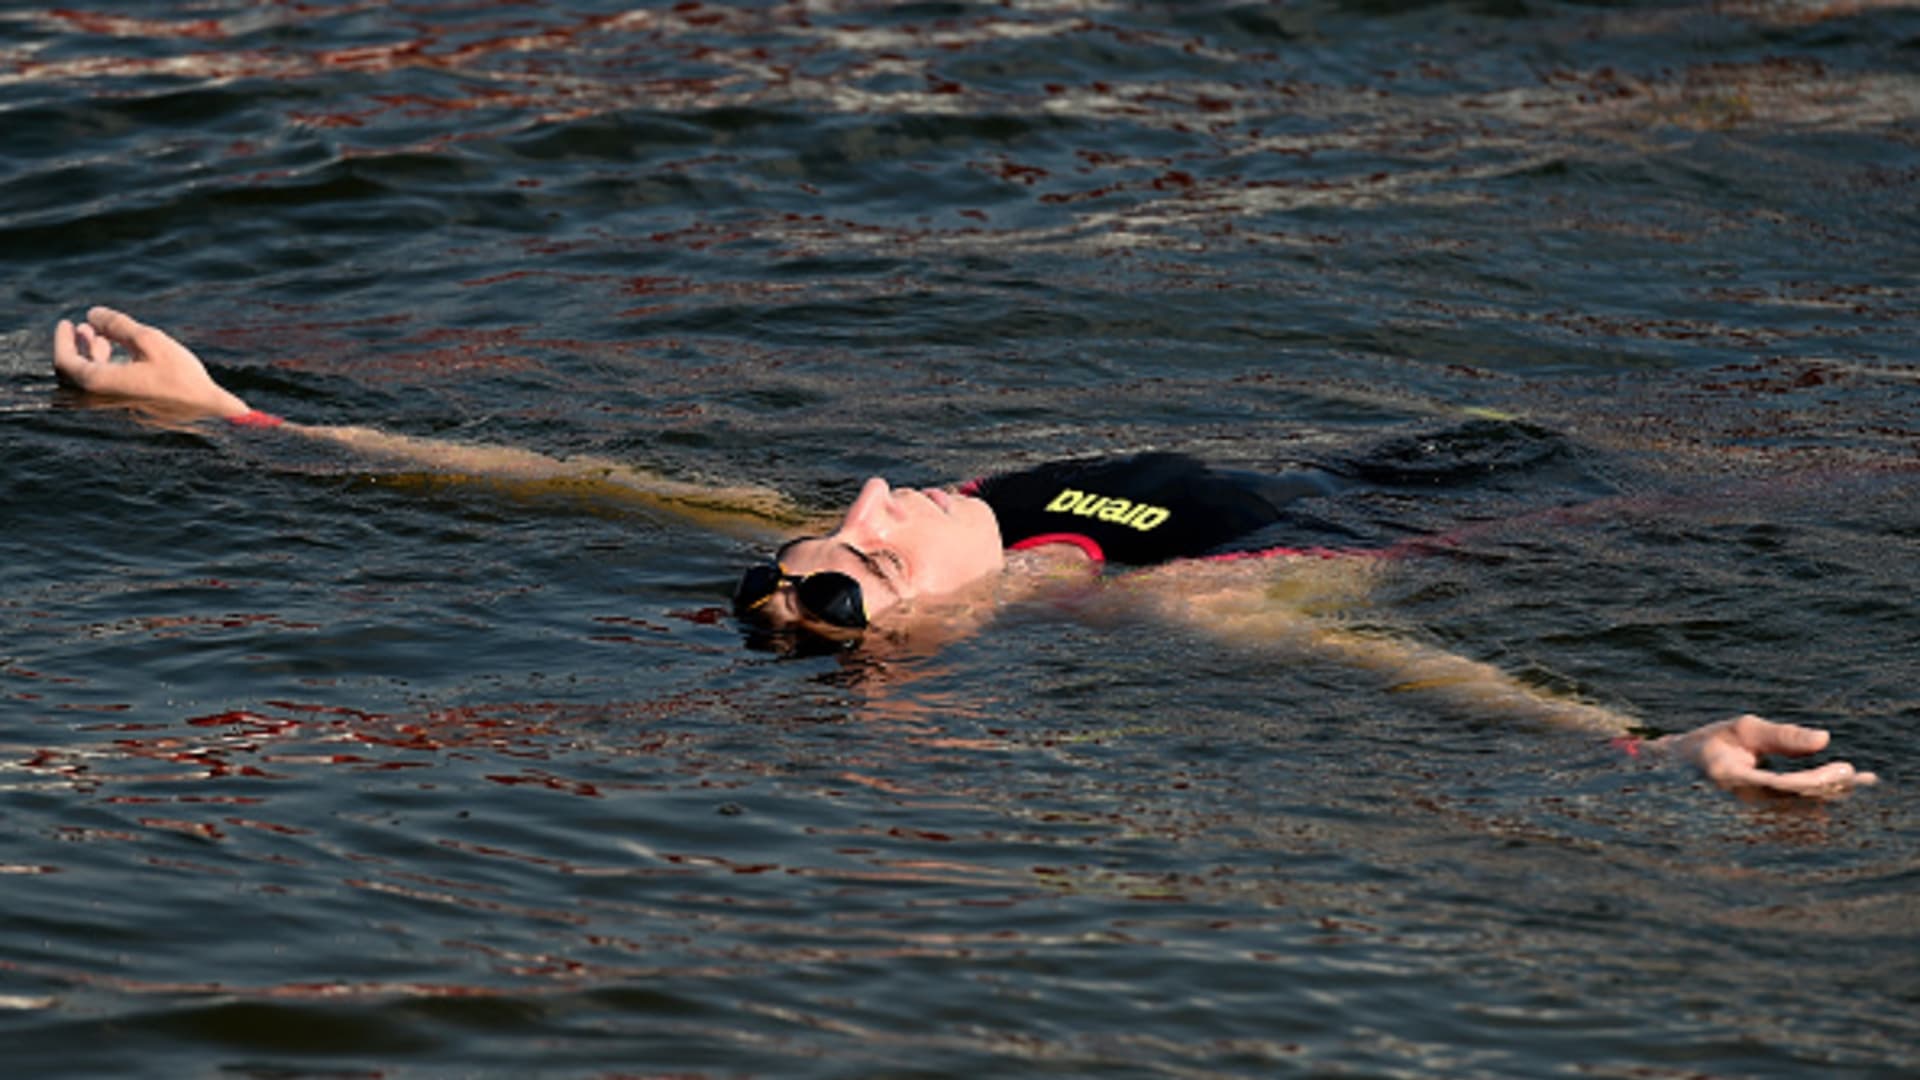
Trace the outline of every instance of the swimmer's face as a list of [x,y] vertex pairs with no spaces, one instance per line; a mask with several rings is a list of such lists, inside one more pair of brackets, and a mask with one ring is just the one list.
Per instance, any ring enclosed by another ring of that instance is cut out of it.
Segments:
[[[893,489],[878,477],[868,480],[836,529],[824,536],[794,541],[781,550],[778,561],[786,573],[801,577],[826,571],[842,572],[859,584],[868,620],[884,623],[886,614],[915,599],[948,595],[1001,570],[1004,565],[1001,536],[993,511],[979,498],[938,490]],[[812,621],[797,602],[794,588],[782,588],[765,604],[764,613],[776,626]]]

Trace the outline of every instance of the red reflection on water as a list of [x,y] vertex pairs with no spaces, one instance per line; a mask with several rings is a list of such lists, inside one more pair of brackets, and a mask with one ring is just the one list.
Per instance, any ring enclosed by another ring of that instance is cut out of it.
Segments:
[[[120,783],[199,783],[231,779],[284,780],[299,766],[342,765],[369,772],[434,767],[439,755],[451,749],[481,749],[507,756],[545,759],[567,746],[566,735],[583,715],[602,716],[606,710],[572,708],[537,702],[447,708],[400,716],[322,704],[276,701],[265,703],[280,716],[250,708],[188,718],[176,724],[94,725],[122,736],[88,748],[35,750],[13,763],[18,769],[57,777],[83,791]],[[246,805],[265,802],[263,796],[234,793],[181,792],[167,795],[113,794],[108,803]],[[190,823],[180,829],[219,839],[225,825],[292,835],[296,828],[252,817]],[[501,777],[501,783],[538,783],[575,794],[598,795],[597,786],[557,776]],[[340,742],[382,751],[378,755],[335,748]],[[154,763],[191,768],[159,773],[145,766]],[[652,708],[669,712],[677,706],[661,701]],[[163,819],[152,819],[152,827],[168,827]]]
[[384,350],[374,358],[362,361],[356,366],[384,377],[409,376],[436,384],[451,374],[477,371],[512,372],[533,370],[539,365],[527,354],[526,327],[510,327],[486,330],[450,328],[432,328],[410,337],[407,342],[431,346],[422,350]]
[[[426,983],[417,981],[307,982],[286,982],[258,985],[221,981],[153,980],[76,968],[67,968],[0,959],[0,969],[42,979],[51,979],[77,986],[105,989],[118,993],[164,996],[240,995],[250,998],[305,1000],[328,1000],[348,998],[445,998],[520,996],[529,993],[528,989]],[[330,1069],[326,1075],[344,1075]]]
[[183,20],[151,19],[65,9],[51,9],[45,13],[46,17],[81,32],[120,37],[197,39],[211,40],[225,38],[233,32],[227,20],[211,19]]
[[598,786],[590,782],[572,780],[546,773],[527,772],[519,774],[488,774],[486,780],[508,786],[530,784],[569,794],[595,798],[602,797]]
[[206,822],[148,816],[135,819],[138,823],[148,828],[169,830],[214,840],[225,840],[225,833],[216,825]]
[[237,764],[228,759],[233,755],[251,754],[257,751],[257,744],[241,741],[227,745],[201,746],[170,737],[163,736],[145,740],[117,739],[112,744],[128,757],[199,766],[201,772],[175,774],[161,777],[142,775],[143,782],[161,779],[217,779],[233,776],[261,779],[280,779],[282,774],[273,774],[249,764]]
[[[106,804],[115,805],[190,804],[225,805],[256,805],[266,801],[262,797],[254,796],[204,794],[176,794],[172,795],[110,795],[101,801]],[[234,822],[240,819],[227,819]]]
[[379,881],[361,878],[345,878],[340,883],[356,889],[392,895],[436,905],[444,905],[496,915],[501,915],[574,925],[584,925],[589,921],[587,916],[572,911],[525,906],[475,897],[452,891],[451,888],[472,889],[480,887],[467,883],[422,882],[423,884],[451,886],[440,888],[419,888],[391,881]]

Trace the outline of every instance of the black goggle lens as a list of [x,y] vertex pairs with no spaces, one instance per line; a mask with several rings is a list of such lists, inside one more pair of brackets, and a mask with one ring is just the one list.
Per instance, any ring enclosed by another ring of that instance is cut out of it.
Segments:
[[746,616],[767,602],[777,590],[783,575],[776,565],[770,563],[752,566],[744,572],[736,586],[732,597],[735,616]]
[[860,584],[847,574],[834,571],[824,571],[800,578],[795,585],[795,595],[801,606],[830,625],[848,629],[864,629],[868,624]]
[[784,581],[793,583],[795,600],[804,611],[828,625],[851,630],[865,629],[868,623],[860,584],[849,575],[836,571],[824,571],[803,575],[789,574],[777,564],[763,564],[750,568],[742,577],[734,593],[734,608],[736,615],[745,615],[757,610],[769,601]]

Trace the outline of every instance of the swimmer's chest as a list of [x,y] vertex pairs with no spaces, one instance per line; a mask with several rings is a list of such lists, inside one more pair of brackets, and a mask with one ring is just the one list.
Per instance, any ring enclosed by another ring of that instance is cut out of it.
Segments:
[[994,508],[1007,549],[1022,550],[1049,544],[1074,544],[1098,561],[1138,566],[1215,553],[1273,523],[1279,517],[1275,506],[1235,478],[1181,454],[1153,453],[1110,459],[1058,463],[980,481],[971,488]]

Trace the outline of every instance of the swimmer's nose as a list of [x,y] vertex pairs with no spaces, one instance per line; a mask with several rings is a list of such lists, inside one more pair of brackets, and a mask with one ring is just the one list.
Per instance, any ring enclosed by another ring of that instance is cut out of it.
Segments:
[[882,478],[875,476],[864,483],[860,492],[847,512],[842,525],[842,531],[864,527],[884,521],[884,512],[891,505],[892,492],[887,482]]

